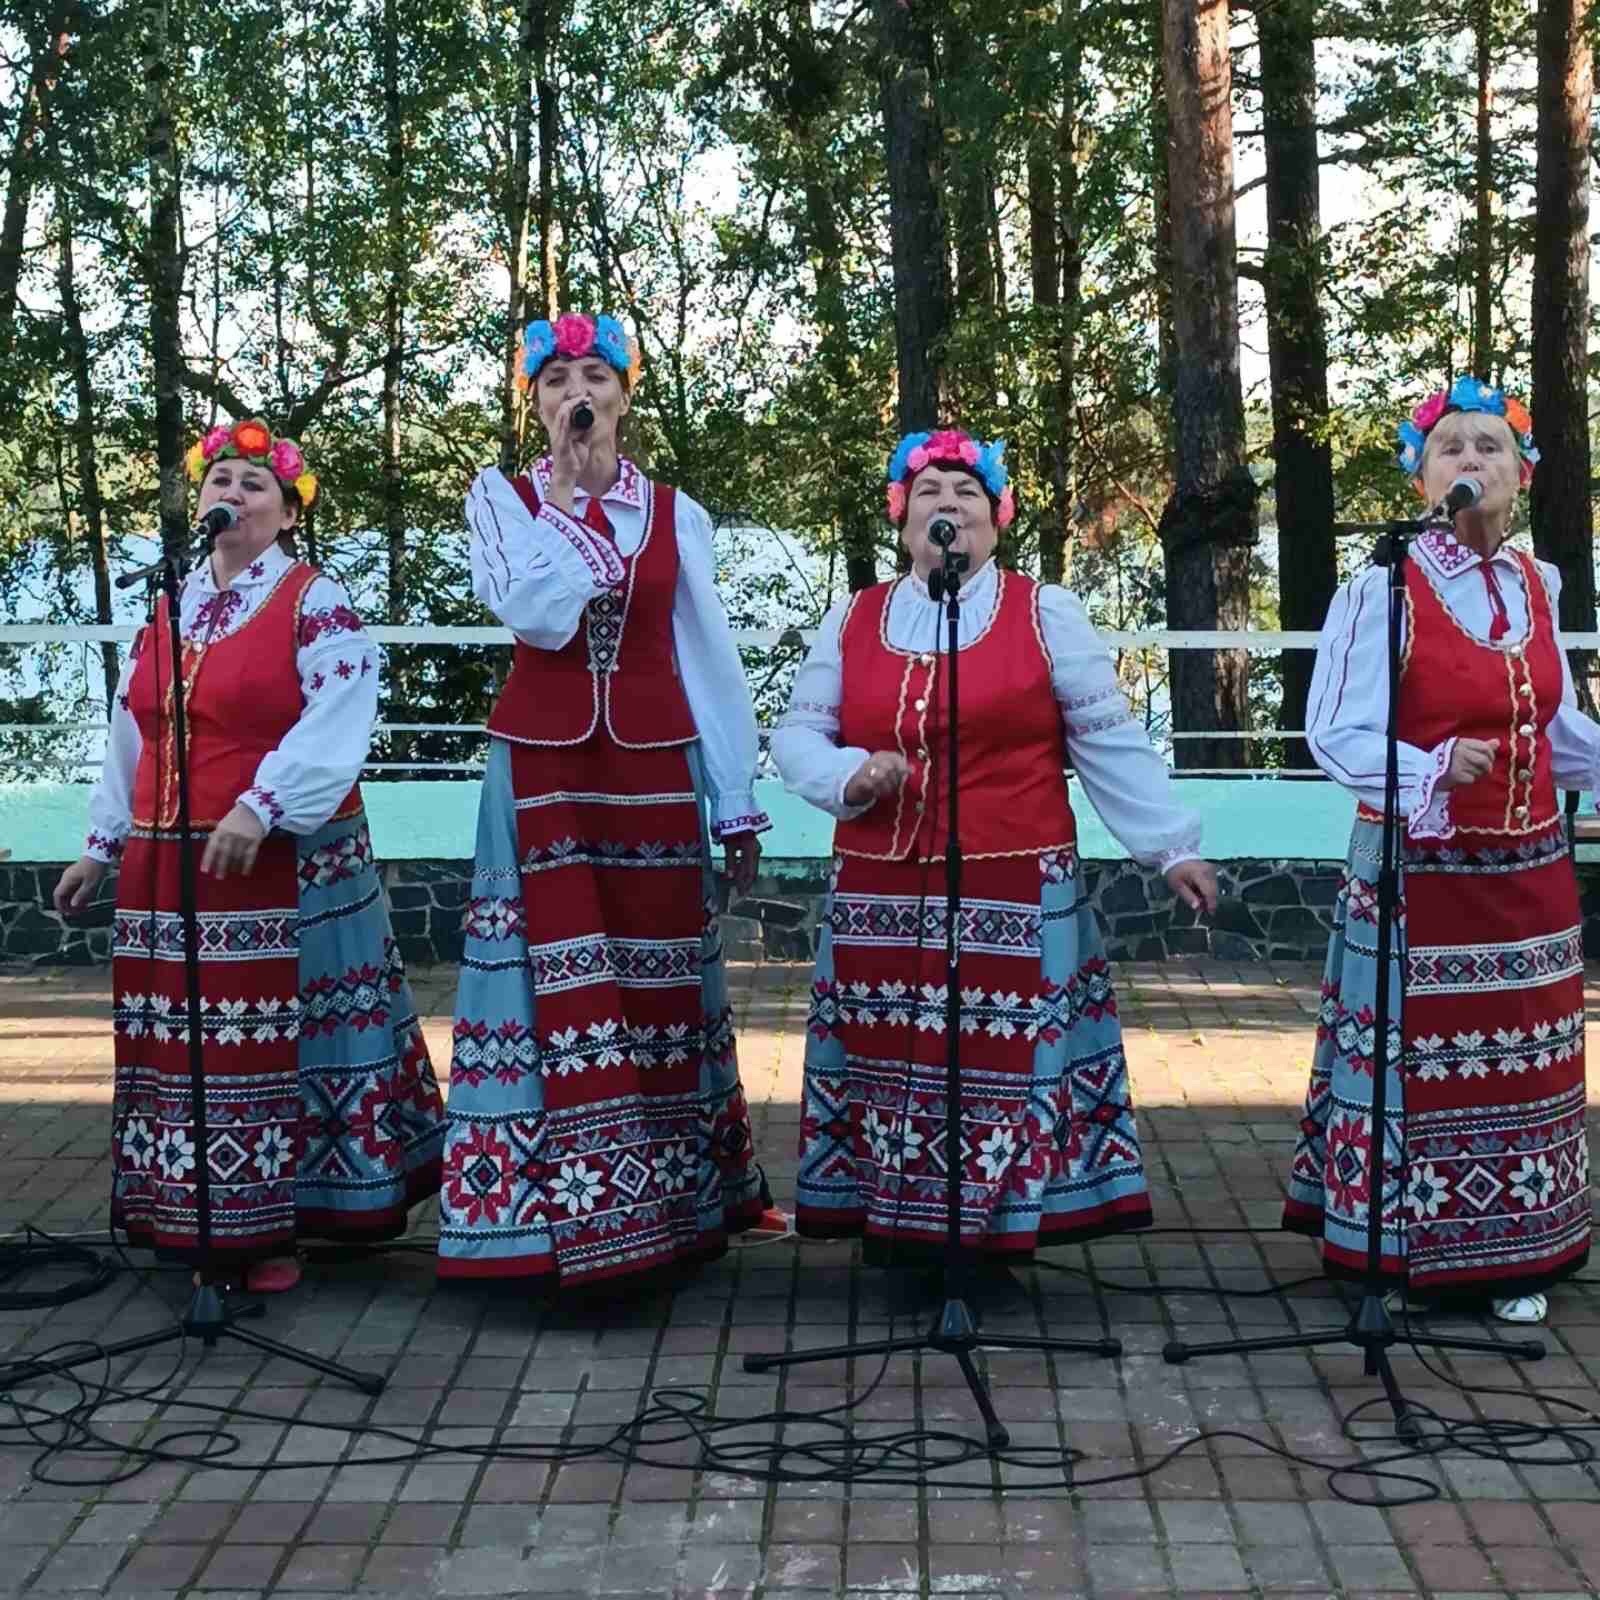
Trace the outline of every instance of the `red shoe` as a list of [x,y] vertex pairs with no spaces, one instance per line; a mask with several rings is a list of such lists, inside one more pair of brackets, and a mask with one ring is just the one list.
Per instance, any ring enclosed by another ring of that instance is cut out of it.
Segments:
[[245,1284],[247,1292],[259,1294],[272,1294],[290,1291],[298,1285],[302,1276],[300,1263],[296,1257],[271,1258],[254,1264],[247,1269]]
[[785,1236],[793,1232],[793,1225],[791,1217],[775,1206],[766,1209],[756,1223],[746,1231],[752,1234]]

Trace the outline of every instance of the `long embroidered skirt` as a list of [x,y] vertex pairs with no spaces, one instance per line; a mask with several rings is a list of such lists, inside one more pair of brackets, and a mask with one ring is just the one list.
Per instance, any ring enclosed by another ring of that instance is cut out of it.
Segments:
[[765,1204],[736,1057],[704,815],[705,784],[697,747],[622,750],[601,733],[580,746],[539,749],[492,740],[481,800],[474,879],[457,1003],[438,1267],[444,1277],[540,1277],[565,1284],[590,1283],[722,1253],[730,1235],[757,1222]]
[[[966,863],[961,930],[961,1227],[968,1245],[996,1255],[1025,1255],[1037,1245],[1068,1242],[1149,1225],[1151,1214],[1110,970],[1074,857],[1057,854]],[[815,971],[805,1065],[796,1227],[805,1235],[934,1244],[946,1236],[946,912],[942,867],[838,857]]]
[[[1382,1222],[1384,1275],[1426,1295],[1465,1298],[1533,1292],[1579,1269],[1588,1256],[1590,1225],[1585,1110],[1583,967],[1576,882],[1560,828],[1532,841],[1508,846],[1407,846],[1390,984],[1397,1008],[1390,1030]],[[1373,1139],[1372,1108],[1380,826],[1357,821],[1329,948],[1311,1080],[1290,1178],[1284,1226],[1321,1237],[1329,1276],[1364,1276]]]
[[[404,1231],[408,1208],[439,1189],[444,1111],[390,921],[364,815],[357,813],[301,839],[269,835],[250,876],[198,877],[207,1141],[214,1259],[243,1261],[288,1249],[297,1235],[357,1240],[390,1238]],[[187,998],[176,839],[140,832],[130,839],[119,877],[113,968],[116,1079],[113,1124],[113,1220],[136,1244],[197,1260],[196,1141],[188,1057]]]

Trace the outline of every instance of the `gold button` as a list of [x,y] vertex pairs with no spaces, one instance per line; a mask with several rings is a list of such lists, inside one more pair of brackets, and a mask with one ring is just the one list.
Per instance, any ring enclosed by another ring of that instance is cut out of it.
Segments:
[[1524,782],[1529,781],[1533,775],[1531,769],[1521,768],[1517,773],[1518,780]]
[[917,759],[925,762],[928,758],[928,752],[926,748],[920,748],[917,752]]
[[1535,733],[1534,725],[1529,723],[1525,723],[1519,726],[1518,731],[1519,735],[1526,737],[1530,737]]
[[1524,818],[1528,816],[1530,808],[1526,805],[1519,805],[1515,810],[1515,815],[1520,818]]
[[921,713],[926,707],[926,699],[920,698],[914,702],[914,709]]
[[932,665],[933,656],[928,653],[923,653],[918,658],[921,665],[925,667]]
[[1532,699],[1534,693],[1533,687],[1529,684],[1525,684],[1519,687],[1519,693],[1524,697]]

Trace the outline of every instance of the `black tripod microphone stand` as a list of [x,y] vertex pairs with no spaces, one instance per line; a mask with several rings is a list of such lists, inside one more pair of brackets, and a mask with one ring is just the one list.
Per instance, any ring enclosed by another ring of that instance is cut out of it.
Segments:
[[[1387,1158],[1387,1104],[1391,1011],[1390,966],[1399,897],[1400,831],[1398,796],[1398,723],[1402,624],[1406,593],[1405,570],[1411,538],[1432,520],[1392,522],[1373,559],[1388,568],[1387,654],[1388,686],[1382,856],[1377,898],[1376,977],[1371,1150],[1368,1174],[1366,1255],[1361,1299],[1347,1326],[1290,1335],[1223,1341],[1194,1345],[1174,1340],[1165,1347],[1164,1358],[1170,1365],[1213,1354],[1245,1354],[1350,1344],[1363,1353],[1365,1375],[1379,1377],[1394,1417],[1396,1436],[1409,1443],[1421,1438],[1421,1428],[1399,1386],[1388,1353],[1397,1342],[1425,1349],[1488,1354],[1515,1360],[1537,1360],[1546,1352],[1537,1340],[1507,1341],[1398,1332],[1386,1302],[1382,1263],[1383,1213],[1390,1194]],[[1396,1175],[1393,1192],[1398,1227],[1404,1173]]]
[[959,587],[969,559],[946,543],[954,528],[944,537],[941,568],[929,576],[929,597],[944,602],[948,626],[948,834],[945,860],[947,981],[945,1022],[946,1076],[944,1145],[946,1154],[946,1234],[942,1272],[942,1305],[927,1333],[782,1355],[746,1355],[744,1371],[760,1373],[822,1361],[934,1351],[955,1359],[984,1421],[990,1450],[1008,1447],[1011,1436],[997,1416],[984,1381],[971,1357],[977,1348],[1118,1357],[1122,1350],[1120,1340],[1067,1341],[1028,1335],[980,1335],[969,1301],[974,1255],[963,1245],[961,1227],[962,1128],[960,1054],[961,1022],[960,947],[962,856],[960,847],[958,801],[959,751],[958,682],[960,605]]
[[[198,1266],[192,1295],[179,1321],[174,1325],[67,1356],[34,1361],[24,1359],[6,1368],[10,1385],[93,1362],[103,1362],[195,1336],[209,1350],[225,1337],[348,1383],[373,1396],[385,1389],[384,1377],[361,1373],[236,1325],[241,1317],[259,1317],[264,1309],[258,1304],[230,1308],[216,1286],[221,1276],[212,1260],[212,1224],[198,925],[197,844],[191,830],[190,781],[179,597],[187,565],[181,553],[167,547],[157,561],[116,580],[122,589],[141,581],[159,585],[167,603],[167,634],[172,680],[173,738],[179,833],[179,881],[187,995],[187,1041],[194,1128],[197,1249]],[[202,542],[203,558],[210,550],[209,529]]]

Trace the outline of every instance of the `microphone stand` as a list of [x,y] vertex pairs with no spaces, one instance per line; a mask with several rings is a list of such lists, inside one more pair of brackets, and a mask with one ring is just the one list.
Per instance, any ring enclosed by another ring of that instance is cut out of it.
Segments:
[[788,1355],[747,1355],[742,1363],[746,1372],[759,1373],[837,1359],[935,1351],[955,1359],[983,1419],[990,1452],[1006,1449],[1011,1436],[996,1414],[986,1386],[971,1356],[976,1348],[1120,1357],[1123,1345],[1115,1338],[1075,1342],[1030,1335],[980,1335],[969,1301],[975,1253],[964,1246],[961,1229],[962,1125],[960,1054],[961,1026],[960,946],[962,855],[959,834],[959,587],[969,559],[942,542],[942,567],[928,576],[929,598],[944,602],[948,628],[948,675],[947,842],[945,855],[947,971],[945,1005],[946,1080],[944,1147],[946,1154],[946,1231],[942,1272],[942,1305],[926,1334],[812,1350]]
[[[228,1337],[284,1360],[348,1382],[366,1394],[381,1394],[387,1381],[381,1376],[364,1374],[236,1325],[241,1317],[261,1317],[265,1309],[259,1302],[230,1308],[216,1286],[222,1277],[211,1260],[213,1243],[198,924],[197,842],[192,833],[189,759],[179,596],[189,565],[184,553],[164,544],[162,556],[145,567],[118,577],[119,588],[146,579],[153,595],[157,580],[167,603],[167,639],[172,675],[173,734],[178,823],[180,918],[183,931],[187,1008],[187,1044],[195,1154],[196,1236],[198,1264],[192,1297],[176,1325],[58,1358],[19,1361],[5,1369],[8,1385],[154,1348],[193,1336],[210,1350]],[[201,537],[201,558],[210,557],[211,535]]]
[[[1539,1340],[1507,1341],[1398,1332],[1386,1302],[1382,1262],[1383,1212],[1392,1195],[1387,1173],[1387,1111],[1393,938],[1400,898],[1401,825],[1399,815],[1398,732],[1402,622],[1406,595],[1405,570],[1411,538],[1435,521],[1433,512],[1417,521],[1392,521],[1374,552],[1374,563],[1388,566],[1387,658],[1388,684],[1382,854],[1377,901],[1378,915],[1370,1154],[1368,1166],[1366,1255],[1361,1300],[1346,1327],[1282,1336],[1192,1344],[1173,1340],[1163,1349],[1166,1363],[1178,1365],[1198,1356],[1307,1349],[1348,1342],[1363,1353],[1365,1375],[1379,1377],[1394,1417],[1396,1437],[1411,1444],[1422,1438],[1422,1428],[1399,1387],[1389,1356],[1390,1347],[1401,1341],[1416,1348],[1495,1355],[1512,1360],[1538,1360],[1546,1351]],[[1392,1191],[1398,1228],[1404,1185],[1402,1169]],[[1404,1072],[1403,1048],[1398,1070]]]

